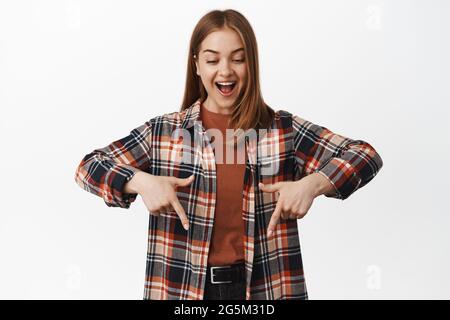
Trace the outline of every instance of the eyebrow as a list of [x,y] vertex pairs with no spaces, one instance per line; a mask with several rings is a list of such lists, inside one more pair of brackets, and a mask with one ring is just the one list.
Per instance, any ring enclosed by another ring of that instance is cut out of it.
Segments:
[[[215,54],[219,54],[220,53],[211,49],[207,49],[203,50],[204,54],[206,52],[210,52]],[[232,54],[239,51],[243,51],[245,49],[241,47],[241,48],[236,49],[231,52]]]

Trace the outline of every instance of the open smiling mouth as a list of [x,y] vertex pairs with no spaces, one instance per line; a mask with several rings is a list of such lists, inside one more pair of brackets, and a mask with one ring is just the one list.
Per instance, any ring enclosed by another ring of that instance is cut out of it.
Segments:
[[237,82],[233,81],[229,82],[215,82],[215,84],[221,94],[225,96],[230,96],[233,92]]

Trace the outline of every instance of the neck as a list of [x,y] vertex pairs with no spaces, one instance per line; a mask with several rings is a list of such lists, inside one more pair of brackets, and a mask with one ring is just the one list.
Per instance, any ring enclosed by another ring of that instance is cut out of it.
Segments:
[[221,107],[214,103],[211,103],[211,102],[208,97],[204,102],[203,105],[207,110],[211,112],[220,114],[225,115],[231,115],[232,113],[232,111],[230,107]]

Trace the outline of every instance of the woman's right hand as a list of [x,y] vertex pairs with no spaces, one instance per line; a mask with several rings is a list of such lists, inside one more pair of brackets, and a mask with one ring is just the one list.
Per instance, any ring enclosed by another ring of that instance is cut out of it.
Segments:
[[124,193],[136,193],[141,196],[148,211],[155,216],[159,216],[160,213],[175,210],[181,221],[185,229],[188,230],[189,224],[186,214],[176,195],[176,188],[180,186],[187,186],[193,182],[194,174],[187,178],[179,178],[167,176],[155,176],[139,170],[125,185],[124,188]]

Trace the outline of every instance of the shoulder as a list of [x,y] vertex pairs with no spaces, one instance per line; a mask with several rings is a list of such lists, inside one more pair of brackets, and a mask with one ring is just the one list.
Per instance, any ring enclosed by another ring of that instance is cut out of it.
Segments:
[[283,109],[280,109],[275,112],[275,120],[289,121],[292,126],[296,129],[302,126],[309,125],[311,122],[299,116],[288,111]]
[[275,111],[275,117],[281,118],[282,117],[292,117],[292,113],[291,113],[288,111],[281,109]]
[[298,134],[302,132],[306,131],[312,126],[314,126],[314,124],[306,119],[283,109],[280,109],[275,112],[274,121],[277,127],[288,128],[293,130],[294,134]]
[[189,109],[186,109],[182,111],[175,111],[162,114],[154,117],[149,120],[153,127],[174,128],[180,127],[187,118],[188,110]]
[[292,127],[292,119],[293,115],[290,112],[283,109],[279,109],[274,112],[274,117],[273,122],[274,120],[274,126],[277,128],[281,128],[286,129]]

